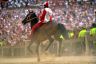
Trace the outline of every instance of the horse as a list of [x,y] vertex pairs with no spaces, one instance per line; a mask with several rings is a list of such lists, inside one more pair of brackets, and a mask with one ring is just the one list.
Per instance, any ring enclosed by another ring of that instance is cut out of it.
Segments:
[[[31,52],[32,51],[31,48],[30,48],[34,41],[37,45],[36,50],[37,56],[37,60],[40,61],[40,57],[39,50],[40,43],[41,43],[46,40],[49,40],[49,44],[48,45],[45,49],[46,52],[50,46],[53,42],[55,40],[59,41],[59,46],[58,53],[59,51],[58,55],[60,55],[61,48],[62,42],[63,39],[61,37],[60,39],[60,36],[64,37],[64,39],[68,39],[69,39],[68,34],[68,32],[64,25],[60,23],[57,24],[56,22],[50,22],[45,24],[44,24],[39,28],[36,30],[32,36],[32,40],[31,38],[32,42],[28,45],[28,50]],[[33,27],[39,20],[39,19],[36,14],[36,13],[32,11],[31,13],[30,11],[22,22],[23,24],[24,25],[29,22],[30,22],[30,26]]]

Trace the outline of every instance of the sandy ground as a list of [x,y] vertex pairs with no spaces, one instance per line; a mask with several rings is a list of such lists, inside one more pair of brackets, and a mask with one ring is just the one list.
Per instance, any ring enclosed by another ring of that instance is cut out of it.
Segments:
[[0,64],[96,64],[96,57],[94,56],[68,56],[60,57],[48,56],[46,57],[42,56],[41,59],[40,63],[39,61],[38,63],[36,58],[0,58]]

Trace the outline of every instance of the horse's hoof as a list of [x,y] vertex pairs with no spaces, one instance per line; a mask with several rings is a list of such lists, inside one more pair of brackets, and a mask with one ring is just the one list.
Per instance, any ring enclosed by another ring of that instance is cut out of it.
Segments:
[[44,54],[47,55],[50,53],[47,51],[45,51]]
[[61,57],[61,54],[56,55],[59,57]]
[[36,59],[39,61],[37,62],[40,62],[40,58]]

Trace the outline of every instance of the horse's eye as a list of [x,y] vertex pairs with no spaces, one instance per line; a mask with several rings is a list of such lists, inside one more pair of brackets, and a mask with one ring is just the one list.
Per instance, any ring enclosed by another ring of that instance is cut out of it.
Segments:
[[26,18],[29,19],[29,16]]

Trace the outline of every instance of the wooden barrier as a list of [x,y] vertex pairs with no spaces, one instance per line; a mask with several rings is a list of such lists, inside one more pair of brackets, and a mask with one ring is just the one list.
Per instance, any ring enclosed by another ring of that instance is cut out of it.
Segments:
[[[29,51],[27,49],[28,43],[31,41],[24,41],[22,46],[21,44],[14,46],[4,46],[0,47],[0,57],[29,57],[27,56],[31,57],[29,56],[34,56],[35,53],[36,55],[36,50],[35,52],[36,48],[36,44],[34,44],[32,45],[32,49],[34,53],[29,53]],[[70,55],[81,55],[85,53],[86,49],[86,47],[84,43],[86,42],[81,39],[69,39],[71,40],[67,40],[63,41],[62,45],[61,49],[62,47],[61,52],[61,54],[65,56],[65,55],[69,56]],[[58,42],[56,41],[55,40],[48,50],[49,53],[52,54],[57,54],[58,53],[57,49],[58,51]],[[93,55],[93,52],[95,56],[96,54],[96,50],[95,52],[96,47],[91,48],[90,46],[90,41],[87,40],[87,44],[88,42],[89,44],[86,46],[90,48],[87,48],[87,53],[88,51],[90,55],[91,51]],[[40,46],[41,50],[39,50],[43,53],[44,48],[47,47],[48,43],[44,43],[46,44],[43,44]],[[47,42],[49,42],[48,40]]]

